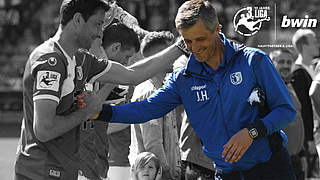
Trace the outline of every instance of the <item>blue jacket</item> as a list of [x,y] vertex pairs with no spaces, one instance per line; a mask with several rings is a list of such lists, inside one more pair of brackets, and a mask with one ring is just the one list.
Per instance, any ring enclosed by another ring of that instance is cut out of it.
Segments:
[[192,126],[199,136],[204,144],[203,149],[206,154],[215,162],[217,168],[225,172],[250,169],[257,163],[265,162],[270,159],[271,155],[268,139],[266,136],[255,140],[240,160],[234,164],[226,163],[222,157],[223,147],[233,135],[258,119],[258,107],[254,105],[249,105],[248,98],[253,88],[258,85],[265,91],[268,104],[271,111],[267,116],[262,119],[268,134],[279,130],[291,122],[295,119],[295,110],[290,96],[286,87],[269,57],[263,51],[253,48],[236,46],[225,38],[222,33],[219,37],[223,40],[225,47],[224,57],[223,61],[216,70],[211,69],[204,63],[198,62],[193,55],[191,55],[187,67],[173,73],[168,82],[160,89],[144,101],[118,106],[112,107],[112,118],[109,122],[136,123],[141,123],[153,119],[161,117],[173,109],[180,104],[183,104],[190,120]]

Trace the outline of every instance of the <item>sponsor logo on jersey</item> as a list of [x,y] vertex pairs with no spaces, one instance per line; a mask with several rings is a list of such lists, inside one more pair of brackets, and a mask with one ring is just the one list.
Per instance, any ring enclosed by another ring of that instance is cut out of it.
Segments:
[[191,87],[191,91],[198,90],[206,89],[206,85],[207,87],[206,83],[205,85],[195,85]]
[[237,85],[241,84],[242,80],[242,76],[241,72],[236,72],[231,74],[230,75],[230,80],[233,85]]
[[51,71],[38,71],[37,76],[37,84],[36,86],[37,90],[50,90],[58,92],[59,88],[59,84],[61,76],[61,74],[57,72]]
[[50,57],[47,61],[50,66],[55,66],[57,63],[57,59],[54,57]]

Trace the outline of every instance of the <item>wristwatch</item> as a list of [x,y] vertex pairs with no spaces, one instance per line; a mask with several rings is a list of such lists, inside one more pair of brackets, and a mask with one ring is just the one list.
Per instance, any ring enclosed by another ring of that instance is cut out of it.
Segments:
[[256,139],[263,137],[265,137],[267,134],[267,130],[262,120],[257,120],[251,124],[247,125],[246,128],[247,128],[249,132],[248,132],[250,136],[253,140]]
[[249,130],[249,134],[252,139],[256,139],[257,138],[259,134],[257,129],[254,127],[253,127],[246,128]]

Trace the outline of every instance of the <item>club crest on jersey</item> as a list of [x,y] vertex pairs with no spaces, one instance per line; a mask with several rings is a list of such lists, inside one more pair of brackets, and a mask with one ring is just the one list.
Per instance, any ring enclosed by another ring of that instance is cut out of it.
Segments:
[[230,76],[230,80],[233,85],[237,85],[241,84],[242,80],[242,76],[241,72],[234,72],[236,73],[232,73]]
[[78,80],[82,80],[83,78],[83,71],[82,66],[77,66],[76,69],[77,78]]
[[58,92],[59,88],[60,77],[61,77],[60,73],[52,71],[38,71],[37,76],[37,83],[36,88],[39,90],[50,90]]
[[50,66],[55,66],[57,63],[57,59],[54,57],[50,57],[47,61]]

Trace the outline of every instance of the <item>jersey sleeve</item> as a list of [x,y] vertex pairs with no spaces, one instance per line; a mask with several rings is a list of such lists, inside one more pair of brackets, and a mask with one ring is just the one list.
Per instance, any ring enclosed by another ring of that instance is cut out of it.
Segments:
[[[99,59],[95,56],[89,52],[85,50],[79,50],[80,56],[81,56],[85,59],[84,63],[86,63],[86,66],[91,68],[88,69],[88,77],[87,82],[92,83],[97,79],[110,70],[112,62],[111,64],[108,59]],[[82,59],[81,57],[80,59]]]
[[33,62],[32,65],[31,69],[32,77],[34,78],[33,95],[33,100],[46,99],[50,99],[55,101],[59,103],[61,95],[61,91],[64,79],[66,78],[66,65],[65,61],[59,54],[55,53],[50,53],[42,56],[38,59]]

